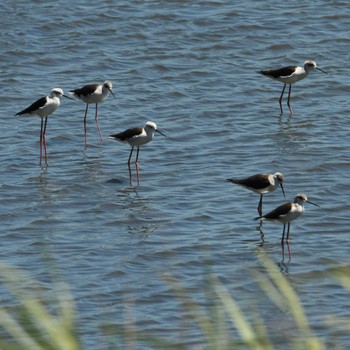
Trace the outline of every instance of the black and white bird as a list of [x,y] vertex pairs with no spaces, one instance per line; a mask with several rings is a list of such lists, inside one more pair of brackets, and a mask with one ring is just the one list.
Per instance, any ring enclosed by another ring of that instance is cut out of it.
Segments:
[[77,89],[72,90],[68,91],[74,96],[85,103],[86,103],[86,108],[84,118],[84,127],[85,145],[87,142],[87,135],[86,120],[89,104],[96,104],[95,113],[95,120],[101,141],[102,141],[102,137],[98,120],[98,104],[104,101],[109,95],[110,92],[115,99],[115,96],[112,90],[112,84],[110,81],[106,81],[102,84],[89,84]]
[[46,137],[46,132],[47,122],[48,116],[55,112],[60,105],[60,101],[61,97],[71,98],[65,95],[62,89],[58,88],[53,88],[48,96],[43,97],[38,100],[25,109],[17,113],[16,116],[19,115],[30,114],[28,115],[36,116],[41,118],[40,144],[40,165],[42,162],[43,148],[45,155],[45,161],[47,165]]
[[259,73],[268,77],[274,80],[284,83],[284,86],[281,93],[279,100],[281,115],[283,114],[282,102],[282,98],[287,84],[289,84],[289,90],[287,104],[292,115],[293,113],[290,103],[291,87],[294,83],[303,79],[308,75],[311,70],[318,70],[324,73],[329,74],[321,69],[317,67],[316,62],[311,60],[306,60],[303,67],[297,66],[289,66],[273,70],[263,70],[259,71]]
[[284,177],[281,172],[277,172],[273,174],[259,173],[243,179],[226,179],[230,182],[239,185],[259,194],[260,194],[260,200],[258,206],[258,212],[261,217],[262,215],[262,203],[263,195],[272,192],[276,190],[279,185],[282,190],[283,195],[285,196],[284,188],[283,187]]
[[144,127],[138,127],[130,128],[122,132],[116,134],[110,135],[110,138],[114,139],[121,142],[127,143],[130,145],[131,149],[128,161],[129,168],[132,154],[135,147],[137,147],[137,153],[136,157],[135,164],[138,164],[139,150],[141,146],[150,142],[153,139],[155,131],[156,132],[164,136],[167,136],[157,129],[157,124],[149,120]]
[[[320,206],[308,200],[307,196],[304,194],[298,194],[295,198],[293,202],[284,203],[265,215],[261,215],[255,219],[273,221],[282,223],[284,224],[281,242],[282,248],[283,258],[284,260],[284,240],[286,227],[286,223],[288,225],[287,232],[286,241],[289,245],[290,222],[298,218],[303,214],[304,210],[304,205],[306,202],[319,207]],[[289,254],[290,256],[290,249]]]

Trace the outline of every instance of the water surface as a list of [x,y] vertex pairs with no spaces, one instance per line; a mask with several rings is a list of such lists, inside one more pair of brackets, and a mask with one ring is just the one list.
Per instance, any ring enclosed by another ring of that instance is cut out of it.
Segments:
[[[166,276],[176,277],[205,308],[208,302],[203,295],[208,270],[217,275],[244,310],[260,309],[271,336],[280,347],[295,330],[289,311],[280,312],[252,280],[247,269],[262,270],[258,256],[264,252],[278,265],[281,260],[280,237],[283,228],[280,224],[266,223],[263,227],[264,243],[255,227],[259,196],[225,182],[227,178],[248,176],[260,172],[280,172],[284,174],[287,199],[292,200],[297,193],[305,193],[322,208],[307,206],[305,214],[292,225],[292,260],[281,268],[299,294],[313,329],[328,345],[346,349],[349,345],[348,333],[328,327],[325,321],[327,315],[350,317],[346,304],[349,295],[327,274],[330,268],[349,264],[348,246],[349,188],[349,85],[344,76],[348,75],[350,14],[346,2],[317,0],[308,3],[265,1],[232,4],[222,1],[183,2],[179,1],[103,1],[88,4],[78,0],[72,6],[61,0],[53,2],[4,1],[0,6],[1,18],[1,118],[2,128],[0,184],[1,259],[29,271],[48,288],[52,288],[44,256],[53,256],[58,269],[70,286],[76,303],[79,331],[86,349],[109,349],[109,341],[100,329],[105,325],[133,324],[137,330],[182,343],[184,348],[204,348],[202,335],[198,327],[187,321],[190,311],[183,308]],[[88,146],[84,148],[83,119],[85,107],[81,102],[63,100],[60,108],[49,119],[47,132],[48,168],[38,166],[40,119],[13,116],[56,86],[68,90],[107,79],[112,81],[117,99],[110,98],[100,105],[100,127],[105,140],[100,142],[91,107],[88,118]],[[328,76],[316,71],[293,87],[291,103],[295,114],[279,116],[278,98],[283,85],[259,75],[256,71],[292,64],[302,65],[306,59],[314,59]],[[148,120],[153,120],[168,137],[156,135],[154,141],[140,150],[140,186],[137,185],[135,168],[132,186],[126,164],[130,147],[107,139],[109,134],[143,124]],[[264,212],[285,201],[280,190],[264,198]],[[4,293],[1,306],[5,307],[12,302]]]

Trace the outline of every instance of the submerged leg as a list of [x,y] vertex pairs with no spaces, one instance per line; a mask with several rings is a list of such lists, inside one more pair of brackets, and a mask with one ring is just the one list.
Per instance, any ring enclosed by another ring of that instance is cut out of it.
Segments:
[[291,89],[292,85],[290,83],[289,85],[289,90],[287,104],[289,108],[291,114],[293,114],[292,107],[291,109],[290,103]]
[[102,141],[102,137],[99,125],[98,118],[98,104],[96,103],[95,118],[95,120],[99,134],[101,142]]
[[86,108],[84,118],[84,130],[85,146],[87,143],[87,132],[86,121],[87,115],[89,104],[86,104]]
[[282,99],[286,86],[286,85],[285,83],[281,93],[279,100],[281,115],[280,113],[281,117],[283,113],[282,103]]

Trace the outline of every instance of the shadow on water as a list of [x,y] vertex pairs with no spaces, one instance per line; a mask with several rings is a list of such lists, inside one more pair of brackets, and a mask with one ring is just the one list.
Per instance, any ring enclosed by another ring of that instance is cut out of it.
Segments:
[[107,180],[106,183],[109,184],[122,184],[124,183],[124,179],[120,178],[114,178]]
[[[135,173],[133,174],[132,170],[130,165],[128,165],[129,179],[129,184],[131,187],[136,186],[136,187],[140,187],[140,174],[139,169],[137,164],[135,168]],[[120,178],[114,178],[107,180],[106,183],[115,184],[123,184],[124,182],[124,180]],[[134,179],[133,175],[136,175],[136,181],[134,181]]]

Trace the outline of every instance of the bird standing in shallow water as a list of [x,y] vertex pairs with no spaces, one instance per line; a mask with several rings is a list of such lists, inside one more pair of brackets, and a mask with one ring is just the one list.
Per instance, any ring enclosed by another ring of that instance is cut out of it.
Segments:
[[157,125],[154,122],[148,121],[144,127],[140,127],[130,128],[120,133],[110,135],[110,137],[121,142],[127,143],[131,146],[131,150],[128,161],[128,165],[130,166],[130,162],[134,147],[137,147],[137,152],[135,164],[138,164],[139,149],[141,145],[143,145],[149,142],[153,139],[155,131],[164,136],[167,136],[157,129]]
[[41,98],[32,104],[27,108],[16,114],[17,115],[22,115],[26,114],[33,115],[37,116],[41,118],[40,144],[40,166],[42,163],[42,149],[44,148],[45,157],[45,161],[47,165],[46,136],[47,119],[50,114],[54,113],[59,106],[61,97],[65,97],[71,100],[71,98],[65,95],[62,89],[58,88],[53,88],[49,95]]
[[283,189],[284,176],[279,172],[274,173],[276,174],[256,174],[247,178],[241,179],[226,179],[230,182],[239,185],[259,194],[260,194],[260,199],[258,207],[258,212],[261,217],[262,215],[262,204],[263,194],[269,193],[275,191],[279,185],[281,187],[284,197],[285,197],[284,187]]
[[102,84],[92,84],[86,85],[81,88],[68,91],[77,98],[86,103],[86,108],[84,118],[84,130],[85,144],[87,144],[86,120],[89,104],[96,104],[95,115],[95,120],[101,141],[102,141],[102,137],[98,121],[98,104],[104,101],[109,95],[110,92],[115,99],[115,96],[112,90],[112,84],[110,81],[106,81]]
[[263,70],[259,71],[259,73],[266,76],[270,78],[284,83],[284,86],[281,94],[279,100],[281,115],[283,114],[282,102],[282,98],[287,84],[289,84],[289,90],[287,104],[289,108],[291,114],[294,114],[290,105],[291,85],[296,82],[303,79],[308,75],[310,71],[315,69],[327,74],[329,74],[321,69],[317,67],[316,62],[311,60],[306,60],[303,67],[297,66],[289,66],[274,70]]
[[286,242],[288,247],[289,257],[289,261],[291,257],[290,254],[289,238],[290,230],[290,222],[296,219],[302,215],[304,211],[304,204],[307,202],[314,205],[319,207],[318,205],[308,200],[306,194],[298,194],[295,198],[293,202],[289,202],[281,205],[272,211],[266,214],[256,218],[256,219],[273,221],[280,222],[284,224],[282,238],[281,240],[283,261],[284,261],[284,238],[285,234],[286,224],[288,224],[287,234],[286,238]]
[[132,185],[132,177],[130,163],[133,151],[136,146],[137,148],[137,153],[135,162],[136,166],[136,170],[138,182],[138,185],[140,185],[140,178],[138,170],[138,164],[139,150],[140,146],[145,144],[149,142],[153,139],[155,131],[164,136],[167,136],[157,129],[157,125],[154,122],[148,121],[144,127],[138,127],[130,128],[122,132],[116,134],[110,135],[110,138],[129,144],[131,148],[130,154],[128,160],[128,165],[130,180],[130,185]]

